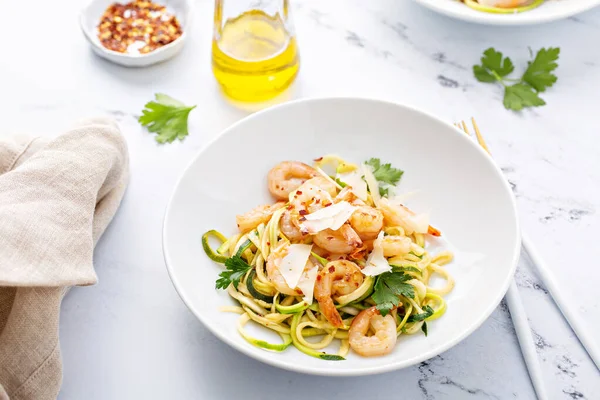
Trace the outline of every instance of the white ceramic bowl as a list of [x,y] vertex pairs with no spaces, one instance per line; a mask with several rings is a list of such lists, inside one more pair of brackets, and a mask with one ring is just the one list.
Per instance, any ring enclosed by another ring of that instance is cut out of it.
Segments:
[[[188,30],[190,26],[192,13],[191,11],[192,5],[191,0],[168,0],[164,1],[158,0],[154,2],[166,5],[169,12],[175,14],[181,25],[183,33],[178,39],[147,54],[126,54],[110,50],[104,47],[99,40],[97,34],[97,27],[102,15],[109,5],[113,4],[116,0],[92,0],[90,4],[81,11],[80,18],[80,26],[85,37],[91,45],[94,52],[101,57],[115,63],[128,67],[144,67],[168,60],[180,52],[184,45]],[[129,1],[125,0],[119,3],[125,3]]]
[[472,9],[468,7],[458,0],[414,0],[426,7],[442,14],[458,19],[476,23],[492,25],[505,25],[510,26],[539,24],[567,18],[586,11],[596,6],[600,5],[600,0],[546,0],[544,4],[527,12],[511,14],[496,14],[483,12]]
[[[199,153],[180,178],[167,208],[163,228],[163,248],[168,271],[176,289],[187,306],[216,336],[241,352],[271,365],[300,372],[327,375],[361,375],[379,373],[409,366],[435,356],[455,345],[479,327],[497,306],[508,288],[519,257],[520,238],[514,197],[500,170],[480,147],[451,125],[423,112],[406,106],[374,100],[343,98],[294,101],[259,112],[233,125]],[[235,304],[225,291],[215,289],[215,281],[221,269],[204,254],[200,239],[207,230],[216,229],[228,235],[236,232],[235,215],[272,201],[266,186],[266,175],[270,168],[282,160],[299,160],[307,162],[326,153],[336,153],[356,163],[376,156],[405,171],[401,184],[402,191],[420,191],[408,204],[418,211],[430,210],[433,225],[440,229],[447,240],[460,251],[455,261],[446,267],[456,280],[455,289],[447,296],[448,310],[443,317],[429,324],[429,335],[401,336],[392,354],[377,358],[363,358],[351,353],[345,361],[325,361],[310,357],[290,347],[284,353],[271,353],[249,345],[236,331],[237,314],[219,312],[219,306]]]

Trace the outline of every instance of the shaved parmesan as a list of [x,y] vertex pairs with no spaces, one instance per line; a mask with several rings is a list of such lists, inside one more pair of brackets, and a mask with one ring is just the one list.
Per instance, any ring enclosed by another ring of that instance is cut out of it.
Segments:
[[304,216],[305,220],[300,225],[301,231],[311,234],[315,234],[326,229],[337,230],[348,220],[356,208],[346,201],[342,201],[338,203],[321,209],[313,213]]
[[352,188],[352,192],[360,199],[363,201],[367,201],[368,192],[367,191],[367,186],[366,182],[362,178],[362,174],[358,172],[354,171],[353,172],[342,174],[338,174],[338,179],[346,184]]
[[318,272],[318,265],[309,270],[304,272],[297,285],[298,288],[302,291],[303,295],[303,300],[309,305],[311,305],[313,301],[313,296],[315,283]]
[[292,289],[296,287],[302,275],[311,252],[312,245],[300,244],[289,244],[287,255],[282,260],[279,266],[279,270],[288,286]]
[[378,207],[380,202],[381,197],[379,191],[379,185],[372,171],[371,167],[366,165],[367,164],[362,164],[362,167],[365,179],[368,186],[369,191],[373,199],[374,204]]
[[419,193],[418,189],[417,191],[412,191],[400,194],[396,194],[395,191],[393,196],[388,196],[388,197],[390,204],[396,205],[400,205],[404,204],[407,200]]
[[373,244],[375,246],[367,258],[365,267],[362,269],[362,273],[367,276],[376,276],[381,274],[392,270],[392,269],[384,255],[382,244],[382,241],[384,236],[384,232],[382,230]]

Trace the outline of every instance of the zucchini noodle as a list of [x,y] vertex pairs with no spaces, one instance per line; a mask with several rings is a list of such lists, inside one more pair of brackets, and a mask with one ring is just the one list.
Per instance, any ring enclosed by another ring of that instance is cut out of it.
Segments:
[[[339,266],[352,264],[355,271],[362,271],[371,262],[368,258],[376,245],[363,242],[363,246],[350,253],[332,252],[315,235],[290,231],[288,220],[299,226],[307,212],[294,214],[295,198],[302,193],[301,186],[285,202],[237,217],[259,216],[256,223],[239,225],[246,227],[245,231],[226,237],[213,229],[202,235],[202,246],[209,258],[227,268],[220,275],[218,287],[224,288],[237,305],[220,307],[220,311],[240,314],[236,329],[248,343],[268,351],[282,352],[291,346],[310,356],[329,361],[343,360],[353,350],[362,355],[381,355],[359,351],[357,337],[379,335],[374,320],[365,325],[365,315],[371,318],[379,314],[382,321],[392,321],[393,339],[408,334],[427,333],[425,323],[441,318],[449,307],[443,296],[451,292],[455,283],[445,266],[453,261],[453,252],[445,251],[429,254],[426,233],[409,232],[399,225],[387,225],[388,217],[377,229],[380,237],[397,236],[387,243],[402,243],[402,250],[384,257],[391,268],[368,276],[361,272],[343,273],[330,284],[329,302],[323,301],[322,287],[316,282]],[[313,270],[313,298],[306,298],[301,292],[307,288],[299,283],[296,288],[281,289],[288,279],[278,268],[286,253],[280,253],[291,245],[310,246],[310,256],[304,271],[297,270],[301,280],[308,279],[309,270]],[[313,174],[323,186],[310,194],[329,193],[329,204],[338,202],[336,196],[351,190],[347,183],[340,185],[339,175],[329,176],[319,168]],[[390,289],[397,300],[387,316],[374,308],[381,300],[382,284],[383,272],[395,278],[398,288]],[[248,323],[256,324],[281,336],[281,342],[273,343],[251,336],[245,328]],[[361,168],[336,156],[331,156],[323,161],[336,163],[338,173],[360,174]],[[375,208],[371,195],[367,193],[366,202],[353,203],[350,214],[358,207],[369,207],[371,213],[383,213],[385,195]],[[440,287],[431,287],[430,278],[435,274],[446,282]],[[208,241],[212,237],[219,241],[217,249],[213,250]],[[340,346],[337,353],[326,352],[335,342]],[[281,217],[289,210],[285,220],[284,233],[280,225]],[[301,203],[301,207],[307,207],[306,202],[315,201],[314,197]],[[344,225],[355,229],[351,220]],[[364,327],[364,333],[357,334],[360,326]],[[374,343],[375,337],[364,342]],[[405,226],[400,219],[394,222]],[[336,313],[340,319],[331,318]]]
[[525,6],[510,8],[491,7],[480,4],[475,0],[463,0],[464,4],[473,9],[484,12],[500,14],[510,14],[519,13],[531,10],[535,8],[540,6],[545,0],[534,0],[532,3]]

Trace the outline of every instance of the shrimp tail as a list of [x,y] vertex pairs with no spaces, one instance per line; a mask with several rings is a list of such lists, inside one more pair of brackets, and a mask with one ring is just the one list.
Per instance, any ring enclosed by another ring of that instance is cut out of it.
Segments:
[[343,322],[341,317],[334,304],[332,299],[330,297],[326,297],[319,300],[320,309],[323,314],[330,323],[337,328],[343,327]]
[[434,227],[430,225],[428,227],[428,231],[427,233],[433,236],[440,237],[441,235],[441,231],[440,231]]
[[346,239],[348,244],[356,249],[362,247],[363,243],[359,236],[356,232],[350,225],[346,224],[344,224],[340,229],[342,236]]

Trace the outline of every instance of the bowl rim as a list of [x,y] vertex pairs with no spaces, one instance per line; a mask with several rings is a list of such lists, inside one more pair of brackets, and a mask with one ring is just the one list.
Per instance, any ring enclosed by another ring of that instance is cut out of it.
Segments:
[[90,32],[85,22],[87,14],[86,13],[90,7],[96,0],[92,0],[79,12],[79,25],[82,32],[87,41],[96,49],[100,50],[102,53],[113,56],[117,58],[128,59],[140,59],[159,58],[160,54],[165,52],[174,47],[182,45],[187,35],[187,31],[190,25],[189,21],[189,17],[193,12],[193,2],[189,0],[185,0],[187,9],[185,16],[186,21],[185,25],[185,29],[182,29],[182,35],[170,43],[148,53],[142,54],[137,54],[123,53],[108,49],[96,42],[92,32]]
[[[600,6],[600,0],[593,0],[586,4],[576,5],[569,10],[562,13],[549,14],[541,17],[521,17],[518,19],[511,19],[511,14],[495,14],[480,12],[481,18],[467,13],[457,12],[447,9],[442,6],[437,6],[429,0],[414,0],[415,2],[424,7],[439,14],[455,19],[470,23],[494,26],[523,26],[544,24],[566,19],[593,9],[594,8]],[[519,15],[527,14],[535,10],[531,10]]]
[[[267,108],[247,116],[227,127],[201,148],[181,173],[175,185],[165,210],[163,221],[162,238],[163,256],[169,277],[179,296],[187,307],[209,331],[222,341],[243,354],[269,365],[286,370],[312,375],[329,376],[365,376],[393,371],[408,367],[436,356],[452,348],[470,335],[485,322],[500,303],[513,279],[520,256],[521,238],[520,226],[515,197],[506,178],[489,154],[460,130],[451,124],[431,114],[416,107],[397,102],[366,97],[357,97],[341,96],[339,97],[314,97],[298,99]],[[299,104],[315,103],[341,100],[353,102],[357,101],[383,104],[402,108],[434,120],[443,124],[450,128],[459,138],[475,148],[493,168],[509,195],[515,223],[515,245],[509,273],[498,294],[481,316],[468,326],[460,335],[436,349],[432,349],[410,359],[362,369],[342,370],[331,368],[329,363],[324,363],[323,367],[308,367],[297,364],[293,365],[275,357],[273,353],[265,351],[255,353],[250,351],[251,347],[248,343],[238,343],[221,334],[218,329],[213,328],[206,318],[200,315],[187,301],[173,271],[167,246],[167,228],[169,221],[169,216],[175,195],[181,182],[195,162],[217,141],[223,136],[229,134],[239,126],[251,120],[276,110],[291,107],[295,107]]]

